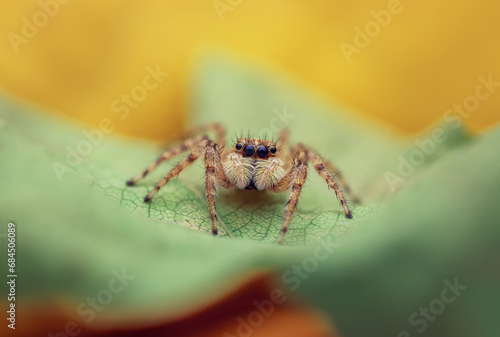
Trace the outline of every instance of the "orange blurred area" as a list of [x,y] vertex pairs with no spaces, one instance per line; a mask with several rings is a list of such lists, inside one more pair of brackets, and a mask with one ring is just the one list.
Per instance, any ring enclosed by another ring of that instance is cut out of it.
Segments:
[[[285,301],[272,307],[264,302],[269,302],[270,294],[276,289],[277,280],[268,275],[260,275],[249,276],[248,281],[233,292],[209,306],[175,319],[166,318],[162,321],[146,322],[134,327],[127,327],[117,326],[117,322],[124,321],[124,317],[114,317],[105,311],[100,314],[102,322],[98,325],[85,323],[82,318],[73,314],[71,309],[65,309],[38,301],[25,301],[19,306],[16,332],[24,336],[50,336],[59,337],[63,336],[96,337],[179,336],[215,337],[224,336],[252,336],[257,337],[280,336],[300,337],[304,336],[315,337],[336,337],[341,336],[328,320],[316,311],[306,306],[284,296]],[[6,336],[11,335],[12,330],[3,325],[0,330]]]
[[[500,22],[497,17],[500,10],[500,3],[492,1],[478,3],[471,0],[417,1],[399,0],[322,1],[302,2],[253,0],[177,1],[152,0],[145,3],[134,1],[117,1],[24,0],[4,2],[1,16],[0,31],[4,37],[0,43],[0,86],[9,93],[93,125],[105,117],[118,118],[117,131],[126,134],[166,140],[189,122],[188,92],[191,75],[195,66],[204,55],[215,50],[272,70],[270,76],[287,78],[331,101],[380,120],[404,133],[417,132],[441,119],[446,111],[455,104],[463,104],[469,96],[474,95],[480,76],[500,81]],[[479,132],[499,121],[500,93],[496,92],[472,107],[464,123]],[[166,74],[158,83],[148,77],[148,69],[157,67]],[[155,89],[144,90],[144,82]]]

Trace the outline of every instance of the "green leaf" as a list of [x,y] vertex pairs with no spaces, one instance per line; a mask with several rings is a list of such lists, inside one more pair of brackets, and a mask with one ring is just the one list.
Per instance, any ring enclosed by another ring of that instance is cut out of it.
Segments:
[[[124,182],[142,171],[160,155],[162,149],[152,143],[126,140],[88,128],[62,130],[52,121],[19,115],[15,122],[19,124],[20,132],[43,147],[48,143],[47,154],[52,158],[50,164],[54,170],[53,174],[64,182],[71,173],[67,173],[66,166],[70,168],[103,194],[134,213],[151,219],[170,222],[203,232],[209,233],[212,229],[204,195],[202,159],[181,173],[178,179],[171,180],[155,197],[151,203],[143,203],[143,198],[166,173],[180,160],[182,156],[162,165],[134,187],[127,187]],[[372,184],[353,158],[360,156],[365,162],[374,158],[373,148],[395,149],[390,138],[367,128],[355,128],[356,121],[345,119],[338,110],[334,116],[327,107],[308,103],[309,98],[301,98],[290,89],[281,89],[276,85],[256,82],[246,74],[224,69],[222,65],[213,65],[208,72],[201,73],[199,81],[201,88],[195,88],[194,112],[199,125],[217,121],[226,125],[230,135],[248,131],[263,135],[261,131],[265,130],[278,132],[285,126],[292,131],[292,141],[309,144],[321,154],[330,153],[331,160],[343,171],[347,181],[352,182],[353,190],[362,196],[367,185]],[[268,192],[223,190],[219,188],[220,194],[217,204],[221,223],[221,236],[250,239],[262,242],[277,243],[283,220],[283,208],[289,193],[277,195]],[[377,206],[369,203],[353,209],[354,220],[346,219],[342,209],[334,194],[311,166],[308,180],[286,238],[288,244],[304,244],[315,241],[327,235],[341,236],[358,221],[376,211]],[[220,97],[238,97],[234,106],[229,106],[227,100]],[[239,92],[232,92],[235,81],[240,83]],[[12,118],[6,117],[9,124],[15,123]],[[334,134],[328,125],[336,125]],[[236,105],[245,105],[245,110]]]
[[[345,334],[349,336],[412,336],[421,334],[432,336],[497,336],[500,328],[496,314],[498,310],[497,304],[500,298],[498,261],[500,256],[500,211],[498,204],[500,197],[500,128],[496,129],[465,144],[461,148],[449,152],[441,159],[416,176],[413,182],[385,205],[384,210],[369,220],[370,224],[365,233],[345,243],[345,251],[333,258],[327,268],[321,268],[308,279],[300,289],[301,295],[322,307],[333,315]],[[456,282],[460,287],[448,287]]]
[[[290,129],[292,141],[308,144],[337,165],[363,203],[354,208],[354,220],[345,220],[334,195],[312,169],[286,241],[291,247],[276,246],[286,196],[248,191],[219,191],[218,212],[229,232],[218,238],[209,235],[209,219],[203,195],[203,170],[200,164],[187,168],[178,179],[169,182],[149,205],[142,202],[143,197],[177,160],[163,165],[134,188],[126,187],[124,181],[141,171],[157,157],[161,150],[156,144],[105,134],[76,165],[68,159],[68,153],[88,146],[83,130],[91,127],[75,126],[4,99],[0,106],[0,221],[4,227],[10,220],[16,223],[18,289],[20,300],[40,299],[48,305],[68,304],[84,326],[87,316],[77,313],[77,307],[107,287],[115,272],[125,271],[134,277],[89,324],[95,324],[119,313],[118,326],[178,316],[213,301],[236,287],[250,275],[262,271],[273,271],[284,283],[281,287],[323,308],[332,315],[345,336],[418,334],[417,327],[407,321],[410,315],[440,296],[444,280],[457,278],[468,287],[424,332],[430,335],[493,335],[498,326],[494,311],[500,298],[497,269],[500,209],[496,206],[500,190],[498,145],[500,133],[497,129],[482,137],[472,138],[452,125],[441,125],[449,137],[407,175],[402,177],[399,167],[419,148],[412,139],[403,139],[371,121],[328,105],[288,84],[261,76],[240,66],[213,58],[201,67],[193,81],[192,98],[193,124],[224,123],[229,131],[238,133],[274,131],[283,125]],[[325,260],[319,260],[315,254],[331,238],[340,244]],[[387,182],[387,172],[398,174],[403,182],[395,194]],[[59,164],[69,167],[72,172],[54,171]],[[297,265],[305,271],[305,278],[295,273]],[[419,140],[432,139],[432,129],[429,134],[418,136]],[[7,241],[0,236],[3,251]],[[5,282],[0,289],[7,291]]]

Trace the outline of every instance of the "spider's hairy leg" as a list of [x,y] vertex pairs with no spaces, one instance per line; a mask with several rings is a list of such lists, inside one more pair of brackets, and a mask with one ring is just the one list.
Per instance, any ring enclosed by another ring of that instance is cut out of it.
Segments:
[[338,180],[344,191],[349,197],[352,202],[357,205],[361,205],[361,201],[360,198],[353,193],[349,185],[346,181],[341,173],[337,168],[337,167],[330,162],[326,160],[323,160],[324,166],[329,172],[333,172],[333,177],[337,180]]
[[340,187],[330,172],[326,169],[324,161],[322,160],[320,156],[302,144],[297,144],[292,150],[292,152],[300,151],[298,155],[300,159],[304,159],[311,162],[318,173],[326,182],[328,184],[329,188],[333,189],[338,199],[341,203],[344,209],[345,216],[350,219],[352,218],[352,214],[348,206],[345,198],[342,192]]
[[304,145],[299,143],[300,144],[295,144],[290,150],[289,158],[292,160],[295,160],[302,151],[303,153],[305,149]]
[[303,185],[307,178],[307,163],[305,162],[298,161],[296,165],[293,168],[294,173],[293,178],[293,186],[292,184],[290,195],[285,207],[285,214],[280,237],[278,241],[279,244],[282,244],[285,236],[287,232],[292,219],[294,213],[296,209]]
[[223,148],[224,153],[227,151],[226,146],[226,131],[225,127],[221,124],[217,123],[213,124],[211,124],[211,128],[216,134],[217,144],[219,148]]
[[189,139],[175,147],[164,152],[162,154],[158,159],[140,174],[125,183],[129,186],[133,186],[139,180],[143,178],[157,167],[161,162],[169,160],[183,153],[204,141],[208,137],[201,135],[199,136],[193,137]]
[[154,188],[144,199],[145,202],[149,202],[153,197],[158,190],[163,186],[172,178],[176,176],[183,170],[198,158],[202,153],[205,148],[209,145],[211,141],[205,136],[202,141],[197,144],[193,149],[191,153],[174,167]]
[[277,157],[281,158],[287,165],[290,164],[286,162],[288,159],[287,155],[288,149],[288,147],[289,133],[287,129],[282,129],[279,134],[278,142],[277,143],[278,153]]
[[226,130],[224,126],[222,124],[218,123],[213,123],[211,124],[210,124],[199,126],[187,131],[187,132],[184,134],[189,136],[199,134],[206,134],[207,132],[211,132],[215,134],[216,138],[216,142],[219,148],[224,148],[226,145]]
[[216,187],[216,181],[222,186],[226,188],[230,188],[234,186],[225,175],[222,165],[220,155],[216,148],[216,144],[212,142],[206,147],[204,160],[205,166],[205,189],[211,221],[212,227],[212,234],[216,235],[218,234],[217,221],[217,214],[215,202],[217,192]]

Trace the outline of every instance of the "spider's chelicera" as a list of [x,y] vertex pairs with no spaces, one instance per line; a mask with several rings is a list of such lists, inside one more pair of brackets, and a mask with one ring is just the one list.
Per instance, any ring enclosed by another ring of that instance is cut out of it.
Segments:
[[[225,147],[225,128],[219,124],[214,124],[201,128],[200,135],[190,138],[181,144],[165,152],[149,167],[141,174],[128,181],[127,185],[132,186],[140,179],[144,177],[162,162],[170,159],[189,150],[190,154],[176,165],[154,188],[144,199],[145,203],[151,201],[156,192],[172,178],[176,176],[185,168],[200,157],[204,157],[205,175],[205,189],[211,221],[213,234],[218,235],[217,216],[215,201],[217,184],[225,188],[268,190],[275,193],[280,193],[290,190],[290,194],[286,204],[284,218],[280,237],[278,242],[282,243],[290,224],[298,202],[303,185],[307,177],[308,163],[311,163],[318,173],[334,191],[343,208],[347,218],[352,218],[352,214],[348,206],[345,198],[334,176],[342,183],[344,190],[348,193],[348,186],[338,175],[338,170],[330,163],[321,159],[318,154],[302,144],[297,144],[287,149],[288,133],[284,129],[280,134],[278,142],[254,138],[239,138],[231,149]],[[217,142],[212,141],[205,133],[212,130],[217,136]]]

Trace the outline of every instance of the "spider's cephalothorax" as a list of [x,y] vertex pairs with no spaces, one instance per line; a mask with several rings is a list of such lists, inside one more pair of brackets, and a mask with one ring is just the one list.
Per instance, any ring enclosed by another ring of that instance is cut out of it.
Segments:
[[[189,150],[190,154],[175,166],[155,187],[143,200],[148,203],[157,191],[171,179],[176,176],[185,168],[201,156],[204,156],[205,176],[205,187],[212,227],[212,233],[217,236],[217,215],[215,206],[216,190],[216,183],[225,188],[268,190],[279,193],[290,190],[290,195],[285,207],[285,214],[280,238],[278,242],[282,243],[289,226],[305,181],[307,177],[308,163],[312,163],[318,173],[335,192],[342,205],[347,218],[353,217],[341,190],[334,177],[340,179],[338,172],[332,164],[323,160],[313,151],[300,143],[292,147],[287,158],[287,147],[288,133],[284,129],[280,134],[278,142],[252,138],[239,138],[231,149],[226,148],[222,151],[217,150],[225,145],[225,128],[218,123],[199,129],[201,135],[190,138],[178,146],[166,151],[149,167],[141,174],[127,182],[129,186],[134,184],[154,169],[159,164]],[[211,131],[217,133],[217,142],[212,141],[204,132]],[[348,190],[347,185],[343,181],[344,190]],[[334,176],[330,171],[336,172]]]
[[286,175],[286,171],[282,168],[283,164],[282,160],[277,157],[277,148],[274,142],[264,140],[247,138],[239,138],[233,148],[233,152],[229,154],[223,164],[223,169],[226,176],[231,183],[240,189],[253,189],[264,190],[278,183]]

